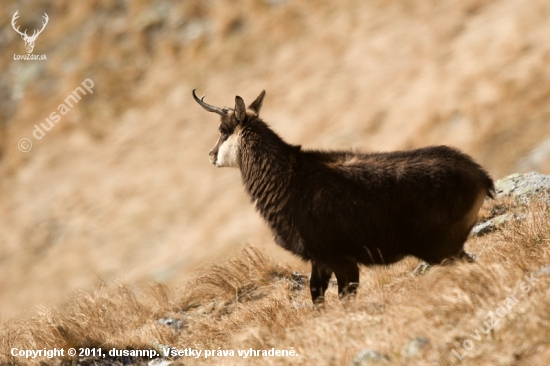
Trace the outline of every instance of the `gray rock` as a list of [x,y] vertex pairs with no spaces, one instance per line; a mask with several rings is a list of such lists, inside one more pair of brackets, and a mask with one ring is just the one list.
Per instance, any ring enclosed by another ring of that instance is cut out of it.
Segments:
[[550,201],[550,177],[537,172],[531,172],[523,174],[516,174],[510,175],[496,182],[495,186],[497,197],[515,197],[522,203],[527,203],[534,197],[542,197]]
[[375,364],[385,364],[390,362],[389,357],[379,352],[369,349],[363,349],[353,361],[353,365],[364,366]]
[[179,332],[183,327],[183,322],[179,320],[171,318],[161,318],[157,320],[157,323],[163,324],[168,326],[172,328],[174,330]]
[[[528,204],[534,197],[544,200],[550,205],[550,176],[544,175],[537,172],[532,172],[523,174],[513,174],[495,182],[495,189],[497,194],[497,198],[510,197],[516,200],[521,204]],[[472,230],[472,236],[482,236],[496,230],[511,219],[522,220],[526,215],[517,215],[510,213],[501,212],[499,215],[488,220],[478,223]]]
[[403,354],[408,357],[413,357],[417,355],[418,355],[422,348],[424,348],[428,343],[429,345],[429,340],[425,337],[420,336],[413,339],[406,344],[403,350]]
[[169,351],[171,348],[171,346],[159,343],[160,342],[153,341],[151,344],[152,347],[161,355],[163,355],[165,352],[166,351],[170,352]]
[[500,226],[507,222],[513,215],[509,214],[502,214],[486,221],[482,222],[475,226],[472,230],[472,236],[482,236],[489,233],[494,231]]

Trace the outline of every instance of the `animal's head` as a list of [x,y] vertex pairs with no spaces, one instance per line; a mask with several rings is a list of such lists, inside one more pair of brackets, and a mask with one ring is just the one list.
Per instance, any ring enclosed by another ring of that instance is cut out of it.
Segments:
[[210,105],[204,102],[204,95],[201,99],[197,97],[194,88],[193,93],[194,100],[207,111],[216,113],[221,116],[221,122],[219,127],[220,137],[209,154],[210,162],[218,167],[240,167],[241,152],[240,143],[243,129],[252,121],[258,118],[265,94],[265,89],[247,108],[243,100],[240,96],[235,96],[235,108],[229,108],[225,107],[221,108]]

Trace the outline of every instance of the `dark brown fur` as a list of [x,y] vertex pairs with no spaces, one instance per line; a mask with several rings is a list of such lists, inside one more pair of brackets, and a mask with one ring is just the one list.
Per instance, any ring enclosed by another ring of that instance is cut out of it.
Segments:
[[487,173],[468,156],[455,149],[444,146],[427,147],[409,151],[370,153],[306,150],[286,143],[259,118],[264,92],[246,109],[241,98],[237,96],[235,109],[224,108],[220,129],[222,136],[211,154],[217,154],[224,134],[240,133],[239,165],[245,188],[260,213],[268,223],[279,245],[313,264],[310,285],[313,302],[322,302],[332,273],[336,275],[340,297],[355,292],[359,281],[358,264],[391,264],[410,254],[431,264],[438,264],[447,259],[469,258],[462,249],[475,220],[479,206],[485,196],[493,197],[493,182]]

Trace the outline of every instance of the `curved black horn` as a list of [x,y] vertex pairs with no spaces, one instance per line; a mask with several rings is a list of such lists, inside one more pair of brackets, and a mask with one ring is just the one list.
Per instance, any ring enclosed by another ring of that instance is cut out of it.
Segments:
[[195,93],[196,89],[195,90],[194,88],[192,93],[194,98],[196,102],[200,105],[207,111],[216,113],[223,116],[228,114],[228,110],[225,108],[221,108],[213,106],[208,104],[203,100],[205,96],[206,95],[203,96],[199,99]]

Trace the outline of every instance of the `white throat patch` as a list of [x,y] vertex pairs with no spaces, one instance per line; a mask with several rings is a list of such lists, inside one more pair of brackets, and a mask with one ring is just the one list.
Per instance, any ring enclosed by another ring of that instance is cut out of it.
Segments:
[[239,154],[240,136],[238,133],[234,133],[229,136],[227,140],[223,142],[221,146],[219,146],[218,151],[216,163],[216,167],[239,167]]

